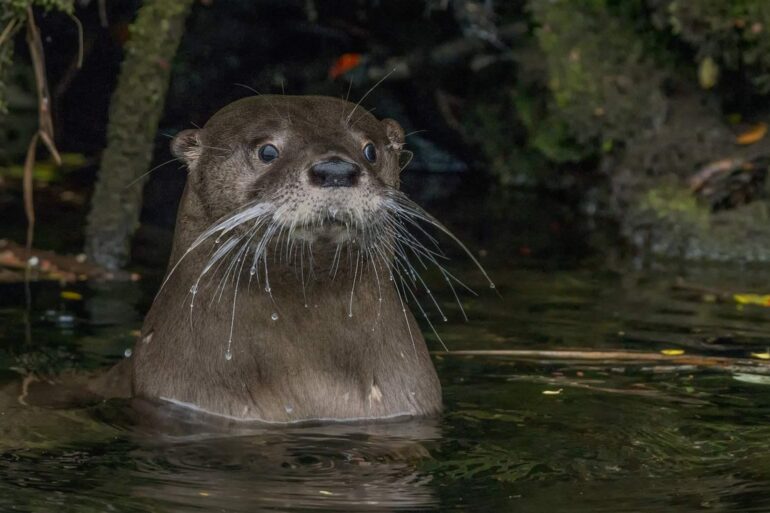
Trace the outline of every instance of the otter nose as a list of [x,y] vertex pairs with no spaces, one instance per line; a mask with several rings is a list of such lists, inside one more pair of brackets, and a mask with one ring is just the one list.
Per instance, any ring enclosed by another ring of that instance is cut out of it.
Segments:
[[356,184],[360,173],[360,169],[357,165],[338,158],[334,158],[329,160],[320,162],[312,166],[310,170],[311,182],[315,185],[323,187],[350,187]]

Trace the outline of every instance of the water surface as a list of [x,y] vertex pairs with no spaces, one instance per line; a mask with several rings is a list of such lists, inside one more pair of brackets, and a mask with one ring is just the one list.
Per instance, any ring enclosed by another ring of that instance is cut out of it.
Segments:
[[[770,511],[770,381],[760,372],[720,365],[695,365],[683,360],[640,361],[444,354],[435,336],[425,329],[444,388],[445,412],[439,419],[372,425],[336,425],[228,431],[193,426],[179,419],[153,431],[140,421],[145,413],[118,401],[75,408],[40,409],[19,404],[16,391],[20,372],[30,368],[40,373],[84,371],[105,367],[123,357],[159,283],[152,275],[140,283],[81,285],[82,301],[63,301],[58,284],[33,285],[31,310],[26,314],[23,286],[0,288],[0,453],[0,510],[27,512],[74,511],[231,512],[278,511],[558,511],[597,512],[722,511]],[[770,271],[754,268],[640,262],[623,257],[617,244],[575,219],[573,206],[531,195],[490,195],[470,199],[448,196],[430,205],[478,254],[497,283],[498,297],[458,254],[452,265],[480,292],[463,300],[470,322],[463,322],[449,291],[436,287],[451,319],[437,329],[450,350],[531,350],[660,351],[680,348],[685,355],[745,359],[770,347],[770,308],[737,304],[721,291],[770,292]],[[675,287],[683,279],[695,288]]]

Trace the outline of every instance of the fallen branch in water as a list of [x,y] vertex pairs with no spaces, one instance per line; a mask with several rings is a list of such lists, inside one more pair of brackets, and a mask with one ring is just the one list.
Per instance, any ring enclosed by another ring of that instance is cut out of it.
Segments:
[[437,355],[450,356],[466,356],[503,357],[522,360],[535,360],[543,362],[568,361],[587,361],[603,363],[610,365],[620,363],[632,364],[649,362],[662,363],[679,366],[685,365],[699,367],[717,368],[724,371],[735,372],[748,372],[758,374],[770,374],[770,363],[755,359],[700,355],[668,355],[658,352],[631,351],[625,350],[602,351],[588,350],[526,350],[503,349],[499,350],[453,350],[449,352],[433,352]]
[[141,278],[137,274],[124,272],[111,272],[87,260],[85,255],[62,255],[52,251],[40,250],[26,247],[4,239],[0,239],[0,283],[14,283],[28,280],[52,280],[64,283],[86,280],[128,280],[135,281]]

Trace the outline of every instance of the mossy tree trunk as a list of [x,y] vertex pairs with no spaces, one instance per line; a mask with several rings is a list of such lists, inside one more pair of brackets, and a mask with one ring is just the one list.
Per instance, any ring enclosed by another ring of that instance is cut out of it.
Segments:
[[93,197],[86,232],[86,252],[93,261],[110,269],[117,269],[127,264],[130,254],[130,240],[139,223],[142,200],[143,175],[149,167],[152,157],[157,127],[162,114],[171,71],[171,62],[177,50],[193,0],[147,0],[139,10],[137,18],[130,28],[130,36],[116,89],[111,100],[107,133],[107,147],[102,156],[98,178]]

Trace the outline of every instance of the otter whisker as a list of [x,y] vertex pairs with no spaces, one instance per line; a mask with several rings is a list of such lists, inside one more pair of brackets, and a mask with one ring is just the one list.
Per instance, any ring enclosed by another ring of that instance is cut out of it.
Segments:
[[246,205],[243,209],[216,222],[199,235],[189,246],[167,274],[156,295],[156,299],[161,293],[170,279],[175,273],[178,268],[185,258],[213,235],[219,233],[218,239],[222,237],[228,229],[253,219],[258,218],[272,212],[274,205],[270,202],[257,202]]
[[[242,83],[234,83],[235,87],[236,86],[242,87],[252,92],[258,96],[264,96],[259,91],[254,88]],[[279,119],[284,119],[282,115],[278,110],[272,101],[267,101],[268,104],[272,109]],[[265,97],[269,99],[269,95]]]
[[[440,306],[429,287],[420,274],[415,271],[406,254],[402,248],[398,248],[400,257],[395,260],[403,265],[405,262],[411,271],[413,281],[418,281],[422,286],[432,301],[437,311],[441,316],[443,321],[447,322],[447,317]],[[460,304],[461,310],[465,311]]]
[[[427,264],[422,260],[425,258],[438,269],[451,289],[454,298],[466,322],[468,318],[458,294],[452,282],[453,279],[472,294],[476,296],[476,293],[446,269],[438,262],[437,258],[448,259],[445,255],[432,251],[410,233],[403,224],[391,219],[397,212],[392,212],[386,215],[382,225],[386,227],[385,231],[389,233],[388,237],[383,237],[382,243],[388,247],[391,254],[400,257],[395,250],[396,245],[408,248],[415,256],[423,267],[427,270]],[[423,279],[415,272],[435,303],[436,301]],[[446,317],[441,309],[437,308],[445,321]],[[398,251],[406,258],[404,248]]]
[[415,355],[417,355],[416,346],[414,338],[409,321],[406,307],[400,290],[399,289],[398,284],[394,279],[392,272],[393,268],[391,263],[383,256],[383,261],[390,271],[390,278],[394,283],[394,287],[396,291],[404,318],[406,325],[412,344]]
[[466,254],[476,266],[488,282],[490,288],[495,289],[495,285],[473,253],[446,227],[423,209],[409,199],[403,194],[391,188],[388,192],[390,197],[395,199],[399,203],[402,208],[401,212],[412,217],[426,222],[437,228],[455,242]]
[[335,279],[339,265],[341,254],[342,243],[338,243],[335,252],[332,264],[330,267],[330,275],[333,281]]
[[412,160],[413,160],[414,154],[412,151],[403,149],[399,152],[408,154],[408,160],[400,167],[399,172],[400,174],[407,167],[408,167]]
[[360,105],[375,89],[395,72],[398,68],[394,68],[374,84],[358,101],[351,110],[346,119],[346,124],[349,124],[352,116],[356,110]]
[[[218,301],[220,301],[224,293],[229,276],[232,275],[230,281],[231,285],[236,281],[236,277],[239,278],[242,271],[245,260],[244,256],[248,251],[251,241],[256,234],[258,227],[256,226],[251,228],[247,234],[241,237],[240,241],[248,235],[247,239],[235,253],[230,263],[227,267],[224,275],[218,287],[219,293],[219,297]],[[240,267],[237,273],[233,272],[240,262]]]
[[468,321],[468,317],[453,283],[453,280],[471,294],[475,296],[478,294],[462,281],[444,267],[429,253],[425,253],[425,248],[419,245],[408,245],[408,247],[419,260],[421,254],[431,262],[440,272],[450,289],[457,305],[465,321]]
[[403,288],[409,292],[414,300],[415,303],[425,319],[434,334],[446,352],[449,352],[449,350],[436,330],[428,315],[416,295],[414,291],[405,281],[398,266],[401,262],[396,259],[394,269],[399,276],[400,277]]
[[381,318],[382,308],[382,304],[383,300],[381,287],[378,270],[377,269],[377,263],[371,250],[367,248],[366,253],[367,260],[372,267],[374,272],[378,295],[378,303],[377,316],[375,322]]
[[140,175],[130,182],[124,187],[124,190],[127,189],[137,183],[150,174],[154,171],[172,162],[176,161],[180,161],[184,160],[180,157],[176,157],[166,161],[152,168],[146,172]]
[[[231,311],[230,331],[225,354],[225,359],[229,361],[232,357],[232,345],[234,330],[234,323],[236,311],[238,291],[239,285],[244,263],[246,258],[242,258],[241,266],[237,274],[237,278],[235,282],[235,286],[233,292],[233,301]],[[253,233],[244,246],[244,250],[241,250],[241,256],[247,250],[249,242],[253,237]]]
[[410,232],[404,222],[405,221],[409,223],[409,225],[417,230],[428,239],[435,249],[431,251],[434,255],[443,259],[448,260],[448,258],[441,249],[438,240],[430,234],[418,223],[413,219],[407,216],[402,216],[400,213],[398,205],[393,213],[393,218],[388,220],[389,224],[397,231],[405,237],[420,243],[423,247],[425,245]]
[[304,305],[307,309],[308,305],[306,289],[307,282],[305,281],[304,270],[304,255],[305,245],[304,240],[300,246],[300,253],[299,257],[300,261],[300,278],[302,286],[302,290]]
[[[216,266],[211,274],[210,273],[209,283],[212,283],[218,271],[224,266],[226,261],[225,257],[245,238],[245,235],[241,235],[228,240],[228,242],[232,240],[234,242],[216,261],[212,256],[212,260],[207,264],[207,268],[201,273],[196,282],[196,284],[207,274],[211,267],[216,264]],[[229,274],[229,270],[236,259],[232,259],[227,263],[224,274],[217,285],[214,289],[209,302],[209,307],[213,304],[215,300],[220,301],[224,290],[224,284],[226,281]]]
[[356,261],[355,270],[352,283],[350,295],[348,316],[353,318],[353,314],[352,310],[354,293],[358,272],[360,256],[360,249],[356,254]]

